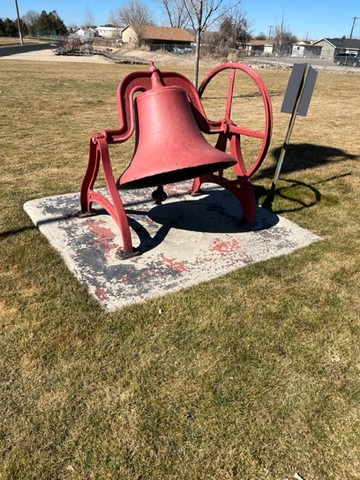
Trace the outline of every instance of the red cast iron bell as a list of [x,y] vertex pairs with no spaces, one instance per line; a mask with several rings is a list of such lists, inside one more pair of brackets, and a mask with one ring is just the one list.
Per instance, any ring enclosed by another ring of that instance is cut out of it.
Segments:
[[151,76],[152,88],[139,95],[136,100],[136,147],[131,163],[119,179],[117,184],[119,189],[132,189],[165,185],[199,177],[204,174],[222,170],[234,165],[236,161],[234,157],[213,147],[203,136],[195,119],[186,92],[178,86],[164,86],[157,70]]
[[[197,90],[187,78],[177,72],[160,72],[151,61],[150,70],[129,73],[119,84],[117,96],[119,127],[114,130],[104,130],[90,137],[88,166],[83,180],[80,197],[81,209],[78,216],[83,217],[99,213],[92,207],[94,203],[101,205],[114,219],[120,230],[123,242],[120,258],[129,258],[140,253],[140,249],[134,248],[127,211],[124,206],[119,190],[158,186],[152,197],[158,204],[166,197],[161,185],[194,179],[190,192],[193,196],[201,192],[201,184],[214,183],[230,191],[241,204],[244,221],[251,223],[255,221],[257,208],[256,196],[250,178],[259,167],[264,159],[270,143],[272,127],[272,114],[270,97],[262,80],[249,66],[237,63],[222,64],[211,71]],[[265,110],[264,129],[259,131],[252,128],[243,127],[234,122],[231,115],[235,81],[237,72],[244,73],[252,79],[259,89]],[[224,116],[217,120],[209,120],[201,104],[201,98],[207,86],[217,74],[229,71],[228,91]],[[136,130],[135,150],[131,163],[116,183],[111,162],[109,146],[123,143],[129,139]],[[253,164],[248,168],[244,162],[241,140],[244,136],[259,139],[260,150]],[[101,165],[107,185],[107,191],[105,195],[95,186]],[[216,148],[207,142],[201,132],[217,135]],[[230,180],[224,176],[222,170],[233,165],[236,177]],[[228,143],[231,155],[225,153]]]

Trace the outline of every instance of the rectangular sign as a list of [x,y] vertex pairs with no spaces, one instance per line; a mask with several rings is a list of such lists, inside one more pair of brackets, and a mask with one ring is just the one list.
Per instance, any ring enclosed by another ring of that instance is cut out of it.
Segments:
[[[303,116],[307,115],[308,110],[317,78],[317,72],[312,67],[304,63],[299,64],[294,64],[282,105],[281,112],[290,114],[295,113]],[[297,111],[294,111],[295,107]]]
[[306,75],[305,85],[303,90],[302,95],[297,111],[298,114],[302,116],[306,116],[309,108],[316,81],[318,72],[311,67],[309,67],[307,77]]

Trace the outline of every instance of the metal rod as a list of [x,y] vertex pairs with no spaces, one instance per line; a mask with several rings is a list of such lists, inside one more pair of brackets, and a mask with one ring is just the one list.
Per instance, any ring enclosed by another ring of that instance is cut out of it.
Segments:
[[281,170],[286,153],[288,147],[290,142],[290,139],[293,129],[297,115],[297,111],[301,100],[306,82],[306,79],[309,71],[310,65],[306,63],[306,65],[301,85],[299,89],[298,95],[296,100],[294,106],[288,126],[287,132],[285,138],[280,154],[270,191],[264,203],[271,206],[271,203],[274,197],[276,186]]

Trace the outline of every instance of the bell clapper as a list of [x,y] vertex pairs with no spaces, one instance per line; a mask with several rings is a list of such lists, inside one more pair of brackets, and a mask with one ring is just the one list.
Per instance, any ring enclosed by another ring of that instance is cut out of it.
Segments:
[[168,196],[161,185],[159,186],[158,186],[156,190],[152,192],[152,199],[155,201],[156,205],[161,205],[162,202],[166,200]]

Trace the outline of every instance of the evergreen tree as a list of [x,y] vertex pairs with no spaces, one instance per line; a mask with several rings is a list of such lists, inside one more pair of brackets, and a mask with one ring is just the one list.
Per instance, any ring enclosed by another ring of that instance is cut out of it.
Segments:
[[8,18],[6,18],[0,25],[0,32],[1,30],[3,36],[10,37],[14,37],[18,36],[18,28],[16,22],[15,22]]
[[39,35],[63,35],[67,33],[66,27],[62,19],[58,15],[55,10],[48,13],[46,11],[42,11],[40,15],[37,20],[33,26],[34,31]]

